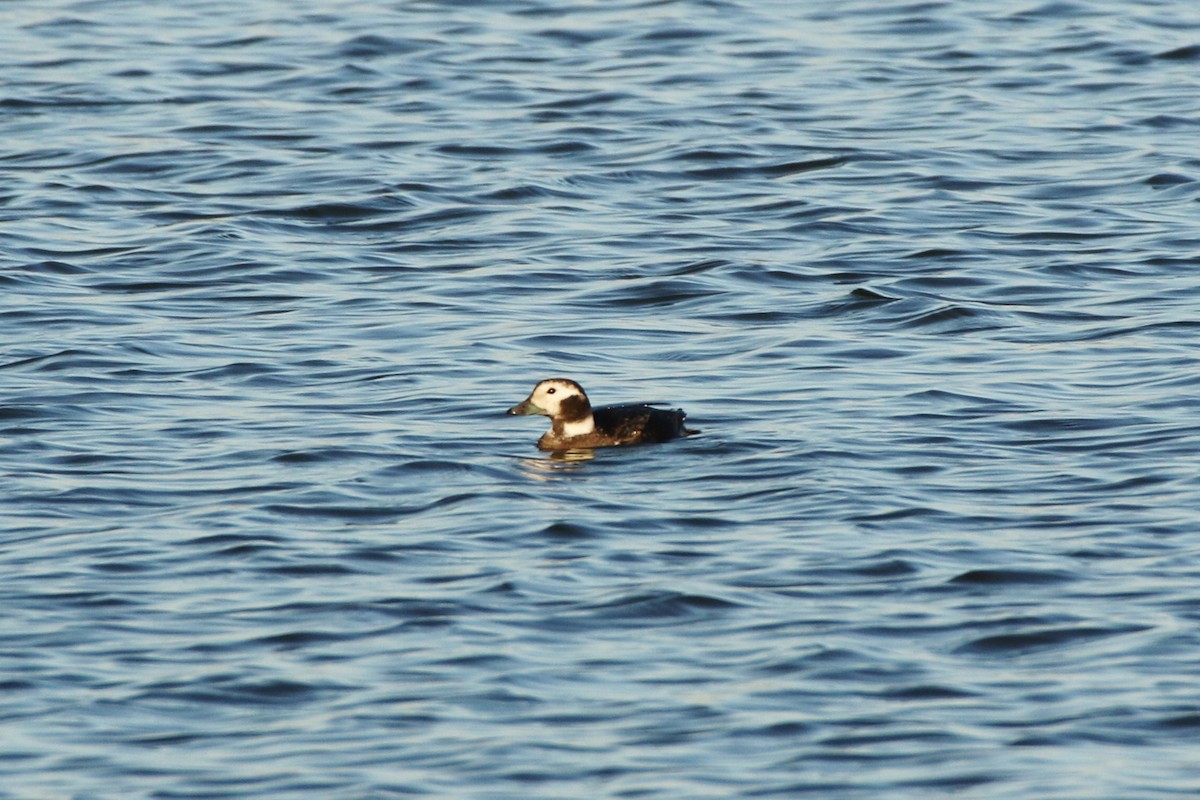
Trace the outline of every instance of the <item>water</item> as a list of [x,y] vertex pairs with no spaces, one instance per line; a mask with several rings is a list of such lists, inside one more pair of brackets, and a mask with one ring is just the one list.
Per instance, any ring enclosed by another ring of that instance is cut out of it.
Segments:
[[[11,0],[0,7],[0,219],[3,644],[0,648],[0,797],[9,798],[923,798],[1181,798],[1200,792],[1200,541],[1197,537],[1200,370],[1200,6],[1170,2],[847,2],[134,3],[117,0]],[[554,460],[533,448],[544,422],[502,416],[540,377],[573,376],[601,403],[665,399],[686,408],[702,436],[666,445]]]

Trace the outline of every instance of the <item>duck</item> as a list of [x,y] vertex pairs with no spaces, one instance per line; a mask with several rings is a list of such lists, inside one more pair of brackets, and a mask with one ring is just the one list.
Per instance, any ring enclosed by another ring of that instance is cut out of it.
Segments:
[[563,378],[550,378],[537,383],[528,398],[508,410],[507,415],[542,415],[551,418],[551,428],[538,440],[537,447],[544,451],[556,451],[664,442],[700,432],[683,426],[687,414],[681,409],[655,407],[664,403],[642,403],[602,406],[593,408],[582,386],[574,380]]

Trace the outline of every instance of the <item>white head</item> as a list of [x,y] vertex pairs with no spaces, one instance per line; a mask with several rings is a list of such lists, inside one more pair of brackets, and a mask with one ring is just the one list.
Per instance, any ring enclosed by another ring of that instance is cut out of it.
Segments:
[[594,422],[589,401],[582,387],[571,379],[555,378],[539,382],[526,400],[510,409],[507,413],[515,415],[544,415],[551,418],[554,432],[558,435],[567,437],[593,433]]

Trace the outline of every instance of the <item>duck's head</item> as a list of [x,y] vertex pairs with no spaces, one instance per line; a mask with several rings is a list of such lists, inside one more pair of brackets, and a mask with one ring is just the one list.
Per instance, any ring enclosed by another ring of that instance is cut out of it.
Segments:
[[527,399],[506,411],[510,415],[545,415],[556,421],[571,421],[587,419],[591,414],[591,407],[585,392],[579,384],[569,379],[555,378],[541,381],[535,387]]

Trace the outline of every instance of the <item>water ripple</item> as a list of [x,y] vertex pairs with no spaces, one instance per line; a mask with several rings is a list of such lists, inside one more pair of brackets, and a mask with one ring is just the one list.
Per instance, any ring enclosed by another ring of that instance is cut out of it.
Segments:
[[[1196,12],[1189,6],[1003,2],[982,12],[954,4],[610,3],[411,3],[369,8],[269,3],[145,6],[68,0],[6,5],[0,96],[0,283],[3,287],[0,420],[4,641],[5,796],[598,798],[818,796],[835,800],[933,794],[985,798],[1183,797],[1194,791],[1196,566],[1197,322]],[[703,434],[666,445],[547,456],[534,448],[546,421],[505,417],[536,379],[558,374],[579,378],[597,403],[661,400],[683,407]]]

